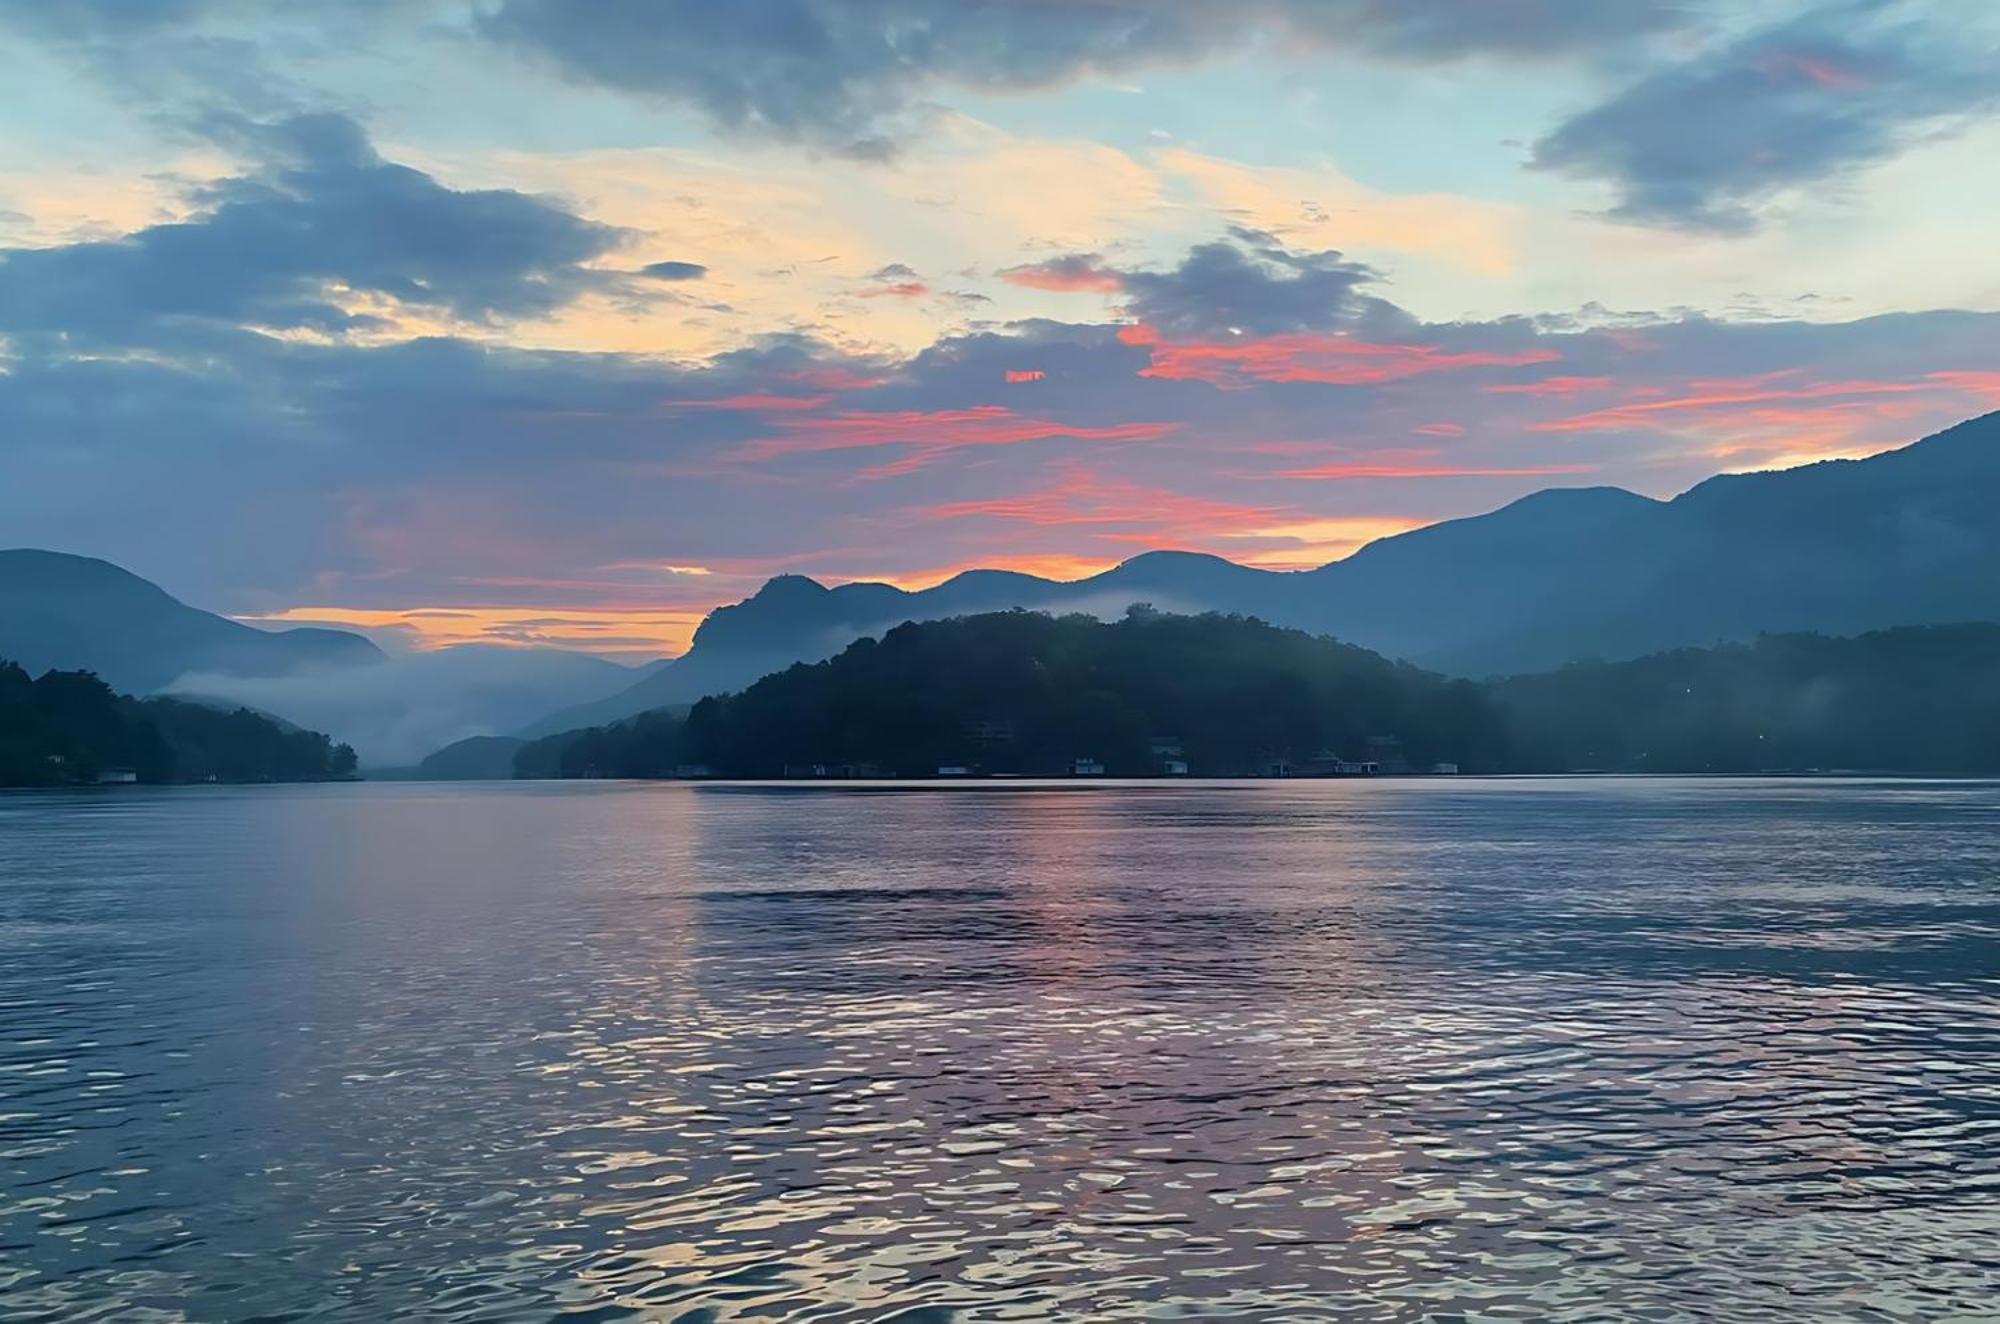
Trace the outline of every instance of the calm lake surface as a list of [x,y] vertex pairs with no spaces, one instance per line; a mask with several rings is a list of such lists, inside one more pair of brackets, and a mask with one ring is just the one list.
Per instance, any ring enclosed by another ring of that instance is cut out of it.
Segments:
[[202,789],[0,796],[0,1318],[12,1320],[901,1321],[1230,1319],[1996,1319],[2000,1301],[2000,786],[1959,783],[1609,780],[1442,781],[876,789],[577,784]]

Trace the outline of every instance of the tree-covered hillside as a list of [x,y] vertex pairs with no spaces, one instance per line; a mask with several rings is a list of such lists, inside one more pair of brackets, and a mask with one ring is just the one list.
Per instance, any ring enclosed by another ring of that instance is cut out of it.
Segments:
[[354,751],[320,733],[287,727],[249,709],[226,711],[174,699],[136,699],[120,696],[90,672],[50,671],[35,679],[15,663],[0,661],[0,787],[88,785],[110,777],[150,783],[206,781],[235,782],[332,780],[354,775]]
[[1510,731],[1510,764],[1531,771],[1583,769],[1672,772],[1748,772],[1788,769],[1840,769],[1952,774],[2000,774],[2000,624],[1897,628],[1844,639],[1808,634],[1769,635],[1747,644],[1674,651],[1623,663],[1580,665],[1499,682],[1488,688]]
[[1087,758],[1114,776],[1180,771],[1217,776],[1329,771],[1333,758],[1422,771],[1450,762],[1467,772],[1756,772],[1817,769],[2000,775],[2000,625],[1913,627],[1842,639],[1799,634],[1480,683],[1449,680],[1342,643],[1233,616],[1171,616],[1140,609],[1119,622],[1012,612],[900,626],[820,664],[794,666],[729,697],[702,701],[682,722],[666,711],[537,741],[518,751],[514,775],[615,777],[841,775],[930,776],[947,767],[976,772],[1063,775]]
[[1501,754],[1499,727],[1482,691],[1332,640],[1228,615],[1174,616],[1138,608],[1118,622],[1017,611],[897,626],[878,640],[862,639],[828,662],[794,666],[729,697],[704,700],[680,723],[661,712],[624,724],[539,741],[520,752],[516,770],[527,775],[662,776],[696,764],[726,776],[763,777],[816,766],[930,776],[943,766],[995,773],[1068,773],[1079,758],[1100,762],[1108,775],[1150,775],[1173,759],[1212,776],[1253,774],[1269,767],[1385,757],[1425,768],[1438,760],[1492,767]]

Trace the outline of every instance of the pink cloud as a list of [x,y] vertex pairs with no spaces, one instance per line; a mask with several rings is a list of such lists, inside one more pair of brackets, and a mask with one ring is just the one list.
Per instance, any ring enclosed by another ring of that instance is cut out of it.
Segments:
[[1069,293],[1085,292],[1111,293],[1123,290],[1124,280],[1119,273],[1085,257],[1067,257],[1005,269],[999,273],[1001,279],[1016,286],[1048,292]]
[[[1696,393],[1638,400],[1583,414],[1529,425],[1527,431],[1543,433],[1569,433],[1672,426],[1672,415],[1725,411],[1797,402],[1911,394],[1938,389],[1931,383],[1852,381],[1819,383],[1795,388],[1770,388],[1762,385],[1775,377],[1789,374],[1769,374],[1756,378],[1689,383]],[[1817,417],[1825,411],[1808,411]]]
[[813,391],[845,392],[872,389],[886,384],[890,379],[886,373],[866,373],[836,364],[825,364],[776,374],[777,378],[789,384]]
[[1927,374],[1927,379],[1938,382],[1949,388],[1981,396],[2000,397],[2000,371],[1940,371]]
[[1004,375],[1005,381],[1009,384],[1024,384],[1045,380],[1046,374],[1043,370],[1007,370]]
[[1774,81],[1803,81],[1823,91],[1843,92],[1860,90],[1869,86],[1870,80],[1864,73],[1843,66],[1823,57],[1793,52],[1779,52],[1766,57],[1761,64],[1763,72]]
[[1614,382],[1608,377],[1555,376],[1528,383],[1504,384],[1489,384],[1479,388],[1482,392],[1494,394],[1511,394],[1541,397],[1568,397],[1612,388]]
[[1178,430],[1177,423],[1130,423],[1095,426],[1026,417],[1004,407],[985,405],[955,410],[927,411],[846,412],[830,416],[783,420],[779,425],[785,435],[754,440],[741,450],[740,458],[759,461],[795,455],[868,449],[883,446],[909,448],[910,455],[865,472],[864,477],[901,475],[923,467],[951,451],[969,447],[1001,446],[1055,439],[1098,441],[1152,441]]
[[1205,382],[1226,389],[1243,389],[1259,383],[1306,383],[1356,386],[1381,384],[1426,374],[1487,367],[1521,366],[1560,360],[1561,355],[1548,349],[1510,353],[1445,351],[1434,346],[1378,343],[1356,340],[1340,334],[1298,333],[1210,342],[1168,342],[1153,327],[1139,325],[1124,327],[1118,335],[1124,344],[1151,348],[1151,363],[1138,375],[1156,379]]
[[1099,536],[1119,541],[1171,540],[1270,523],[1289,513],[1281,508],[1231,503],[1105,478],[1082,468],[1071,468],[1053,485],[1015,496],[963,500],[920,508],[913,514],[930,521],[976,518],[990,518],[1042,527],[1090,527],[1108,531]]

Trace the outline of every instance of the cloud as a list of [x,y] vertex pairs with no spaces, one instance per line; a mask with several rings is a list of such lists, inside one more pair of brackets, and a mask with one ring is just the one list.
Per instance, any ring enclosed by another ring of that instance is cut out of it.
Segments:
[[666,260],[648,264],[639,270],[640,275],[664,281],[679,282],[698,280],[709,274],[706,266],[691,262],[675,260]]
[[0,249],[0,333],[65,335],[107,344],[190,336],[203,326],[342,334],[379,325],[380,317],[354,307],[370,301],[471,322],[546,314],[611,278],[585,265],[623,242],[621,232],[578,217],[546,200],[507,190],[455,191],[421,172],[382,160],[351,119],[318,113],[269,124],[218,118],[212,131],[262,161],[257,170],[200,188],[195,213],[184,221],[150,226],[119,238],[57,247]]
[[706,0],[505,0],[479,20],[481,30],[495,41],[545,61],[573,79],[693,106],[724,129],[870,158],[886,157],[928,120],[932,97],[956,88],[979,93],[1027,91],[1094,76],[1114,77],[1147,67],[1234,55],[1260,40],[1277,49],[1335,49],[1424,63],[1480,56],[1535,58],[1615,48],[1682,24],[1686,15],[1674,0],[1627,0],[1605,6],[1560,0],[1117,0],[779,0],[757,4],[716,4]]
[[1217,334],[1260,336],[1319,330],[1369,320],[1389,320],[1400,316],[1386,303],[1359,293],[1376,275],[1369,267],[1345,260],[1338,251],[1296,253],[1269,236],[1253,230],[1236,229],[1230,240],[1199,244],[1171,272],[1127,271],[1120,273],[1127,316],[1167,337],[1193,337]]
[[1612,215],[1632,221],[1733,233],[1754,229],[1766,204],[1781,191],[1821,181],[1898,153],[1918,131],[1954,128],[2000,105],[1994,43],[1973,24],[1958,24],[1949,30],[1903,17],[1907,9],[1878,0],[1838,0],[1646,76],[1613,97],[1567,121],[1535,145],[1536,167],[1609,182],[1618,192]]
[[1064,255],[1033,263],[1006,268],[998,273],[1002,280],[1021,287],[1050,292],[1085,292],[1110,293],[1124,290],[1124,275],[1107,265],[1098,253]]
[[1516,267],[1520,209],[1512,205],[1446,194],[1393,194],[1361,185],[1327,163],[1311,169],[1249,165],[1174,147],[1158,154],[1161,168],[1193,185],[1211,205],[1240,222],[1271,234],[1293,246],[1317,245],[1367,249],[1373,252],[1418,254],[1486,277],[1508,276]]
[[874,286],[861,292],[861,298],[895,298],[920,299],[930,296],[931,287],[915,270],[903,263],[892,263],[875,270],[867,278]]
[[[1854,399],[1938,391],[1936,381],[1821,381],[1792,386],[1773,385],[1773,375],[1692,383],[1692,393],[1662,397],[1651,387],[1629,402],[1580,415],[1560,418],[1532,425],[1536,432],[1577,432],[1650,427],[1663,415],[1741,410],[1746,407],[1791,406],[1800,402]],[[1783,372],[1774,377],[1797,380],[1798,372]]]
[[290,0],[278,6],[255,0],[0,0],[0,31],[10,30],[67,54],[115,94],[141,104],[156,115],[167,105],[202,107],[229,106],[267,116],[324,108],[330,100],[306,94],[284,70],[287,56],[355,47],[378,39],[407,20],[416,28],[437,17],[401,0]]
[[785,419],[778,422],[781,435],[757,439],[742,450],[743,458],[758,461],[810,454],[892,447],[906,451],[902,458],[863,472],[863,477],[886,477],[911,473],[954,450],[967,447],[1009,446],[1055,439],[1079,441],[1153,441],[1175,430],[1174,423],[1136,422],[1095,425],[1024,416],[1002,406],[982,405],[963,409],[927,411],[848,411],[826,416]]
[[1292,479],[1348,481],[1365,479],[1426,480],[1449,478],[1544,477],[1568,476],[1593,472],[1593,465],[1541,465],[1510,468],[1488,468],[1460,467],[1436,464],[1405,463],[1401,464],[1333,464],[1281,471],[1281,476]]
[[1013,495],[944,502],[910,512],[926,521],[987,519],[1044,527],[1088,528],[1109,539],[1155,547],[1172,547],[1186,540],[1214,537],[1218,532],[1267,525],[1289,513],[1285,507],[1242,505],[1106,477],[1080,466],[1063,466],[1055,483]]
[[[2000,315],[1942,311],[1839,323],[1735,322],[1676,314],[1424,323],[1379,298],[1366,270],[1246,231],[1151,270],[1119,266],[1120,294],[1164,325],[1110,322],[1087,300],[1082,321],[1030,320],[943,335],[914,350],[857,351],[805,332],[764,336],[729,352],[696,357],[522,349],[454,334],[307,337],[246,331],[279,289],[320,288],[316,274],[265,278],[198,319],[112,283],[80,288],[64,327],[112,327],[123,339],[10,331],[0,370],[0,436],[7,440],[0,523],[14,540],[107,556],[171,583],[200,605],[249,613],[391,613],[395,620],[519,642],[555,638],[607,648],[746,593],[779,568],[831,577],[920,578],[941,565],[1101,565],[1160,541],[1212,552],[1307,563],[1372,518],[1414,522],[1465,515],[1579,474],[1666,495],[1726,465],[1880,449],[1992,405]],[[85,243],[39,251],[63,261],[102,247]],[[912,539],[910,511],[959,514],[925,521]],[[656,567],[692,565],[712,576],[663,575]],[[410,618],[413,603],[464,616]],[[1698,398],[1702,407],[1626,408]],[[1855,382],[1897,389],[1853,395]]]
[[1450,352],[1435,345],[1373,342],[1340,335],[1296,333],[1218,341],[1163,342],[1150,327],[1139,326],[1124,332],[1127,342],[1151,348],[1151,363],[1139,375],[1169,380],[1198,381],[1226,388],[1241,388],[1260,383],[1306,383],[1341,386],[1377,385],[1432,373],[1481,368],[1503,368],[1553,362],[1560,358],[1559,351],[1543,348],[1504,352],[1482,351]]

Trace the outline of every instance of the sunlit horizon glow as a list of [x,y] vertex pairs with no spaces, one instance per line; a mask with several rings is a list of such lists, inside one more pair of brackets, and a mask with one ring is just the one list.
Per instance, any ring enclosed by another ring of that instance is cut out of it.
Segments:
[[264,628],[317,627],[357,628],[410,651],[425,652],[472,644],[517,648],[564,648],[644,661],[684,653],[705,611],[661,612],[642,608],[550,611],[474,606],[435,606],[374,610],[327,606],[302,606],[266,613],[237,615],[234,620]]
[[1914,0],[1525,8],[1502,34],[1445,0],[1357,1],[1346,22],[1316,0],[1188,1],[1121,27],[1130,0],[1029,10],[917,0],[886,7],[804,0],[738,24],[675,26],[672,6],[576,6],[552,0],[419,0],[375,13],[364,41],[342,4],[168,6],[0,6],[0,51],[16,91],[0,122],[0,426],[10,467],[0,506],[10,541],[106,557],[202,605],[268,626],[316,620],[422,650],[475,643],[579,649],[625,660],[683,650],[701,616],[782,573],[919,588],[979,567],[1082,579],[1147,550],[1186,549],[1280,571],[1324,565],[1379,537],[1494,509],[1545,486],[1612,485],[1667,499],[1716,474],[1874,455],[2000,405],[2000,262],[1984,221],[2000,203],[1999,16]]

